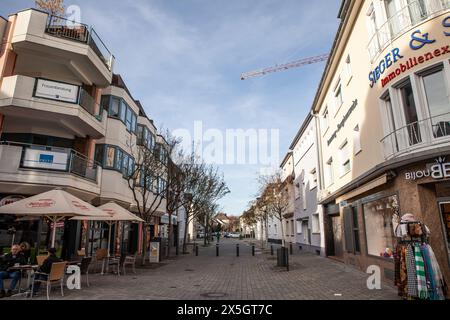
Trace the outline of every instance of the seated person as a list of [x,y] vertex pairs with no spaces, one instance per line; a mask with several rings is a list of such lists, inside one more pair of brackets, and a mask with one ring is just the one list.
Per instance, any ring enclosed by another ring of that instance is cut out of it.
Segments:
[[[26,260],[24,256],[20,251],[21,250],[19,245],[14,245],[11,250],[11,253],[5,255],[0,266],[0,298],[10,297],[18,282],[20,277],[20,271],[9,270],[16,265],[26,265]],[[12,279],[9,290],[5,293],[3,280],[5,279]]]
[[20,245],[21,251],[24,256],[27,262],[30,258],[31,254],[31,247],[29,243],[27,242],[21,242]]
[[[62,262],[63,260],[58,258],[56,255],[56,249],[51,247],[48,251],[49,255],[43,263],[38,269],[34,279],[37,280],[47,280],[49,273],[50,275],[52,264],[58,262]],[[39,292],[41,283],[39,282],[34,283],[33,295],[35,295]]]

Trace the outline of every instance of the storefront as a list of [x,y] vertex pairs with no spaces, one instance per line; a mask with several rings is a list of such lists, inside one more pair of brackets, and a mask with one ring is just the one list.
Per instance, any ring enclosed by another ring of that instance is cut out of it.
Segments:
[[[448,283],[450,279],[450,162],[446,163],[446,158],[450,159],[450,156],[433,157],[423,161],[403,166],[385,173],[361,187],[356,188],[336,199],[340,206],[339,215],[331,214],[326,220],[328,245],[327,254],[338,257],[345,263],[366,271],[369,266],[374,265],[380,266],[383,279],[390,282],[394,280],[395,274],[394,255],[397,239],[394,232],[393,218],[397,213],[400,217],[409,212],[428,226],[431,232],[429,243],[433,249],[445,278]],[[342,230],[340,236],[338,228]]]

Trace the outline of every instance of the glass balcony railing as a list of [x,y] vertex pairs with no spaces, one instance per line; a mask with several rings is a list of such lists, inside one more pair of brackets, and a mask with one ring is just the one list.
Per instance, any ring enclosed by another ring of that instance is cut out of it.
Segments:
[[394,39],[403,34],[418,24],[434,16],[438,15],[444,11],[450,9],[450,0],[418,0],[411,2],[397,12],[378,28],[371,38],[368,45],[368,49],[371,61],[373,62],[377,57]]
[[383,146],[386,159],[394,157],[395,155],[407,152],[420,148],[432,145],[440,142],[446,138],[446,141],[450,139],[450,113],[440,114],[426,119],[411,123],[401,128],[397,129],[389,134],[381,140]]
[[20,163],[20,167],[24,169],[29,169],[43,171],[64,172],[76,175],[82,178],[95,182],[97,182],[97,173],[98,167],[96,163],[85,156],[72,149],[63,148],[48,146],[21,143],[19,142],[1,141],[0,145],[8,145],[22,147],[22,153]]
[[79,105],[93,116],[99,121],[101,122],[102,120],[102,110],[100,106],[95,100],[95,98],[90,95],[87,91],[82,88],[80,88],[79,101]]
[[113,71],[114,57],[93,28],[90,28],[85,24],[73,21],[54,15],[49,15],[45,32],[54,36],[74,41],[76,41],[88,44],[91,48],[102,61],[111,73]]

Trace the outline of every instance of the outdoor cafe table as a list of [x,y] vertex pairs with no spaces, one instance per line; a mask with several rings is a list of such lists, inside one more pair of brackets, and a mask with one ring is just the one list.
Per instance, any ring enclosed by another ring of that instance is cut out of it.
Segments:
[[8,271],[19,271],[20,273],[19,286],[19,295],[21,292],[21,287],[23,276],[23,272],[27,272],[28,276],[27,279],[27,283],[26,290],[28,290],[30,288],[31,284],[32,273],[38,269],[40,267],[37,265],[22,265],[18,266],[15,266],[8,268]]

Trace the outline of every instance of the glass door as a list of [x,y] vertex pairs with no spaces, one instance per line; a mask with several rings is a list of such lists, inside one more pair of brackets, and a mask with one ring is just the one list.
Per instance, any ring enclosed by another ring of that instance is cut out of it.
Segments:
[[418,120],[418,116],[412,86],[410,80],[409,80],[400,87],[401,98],[402,102],[405,119],[406,123],[406,127],[410,146],[412,146],[422,142],[422,139]]

